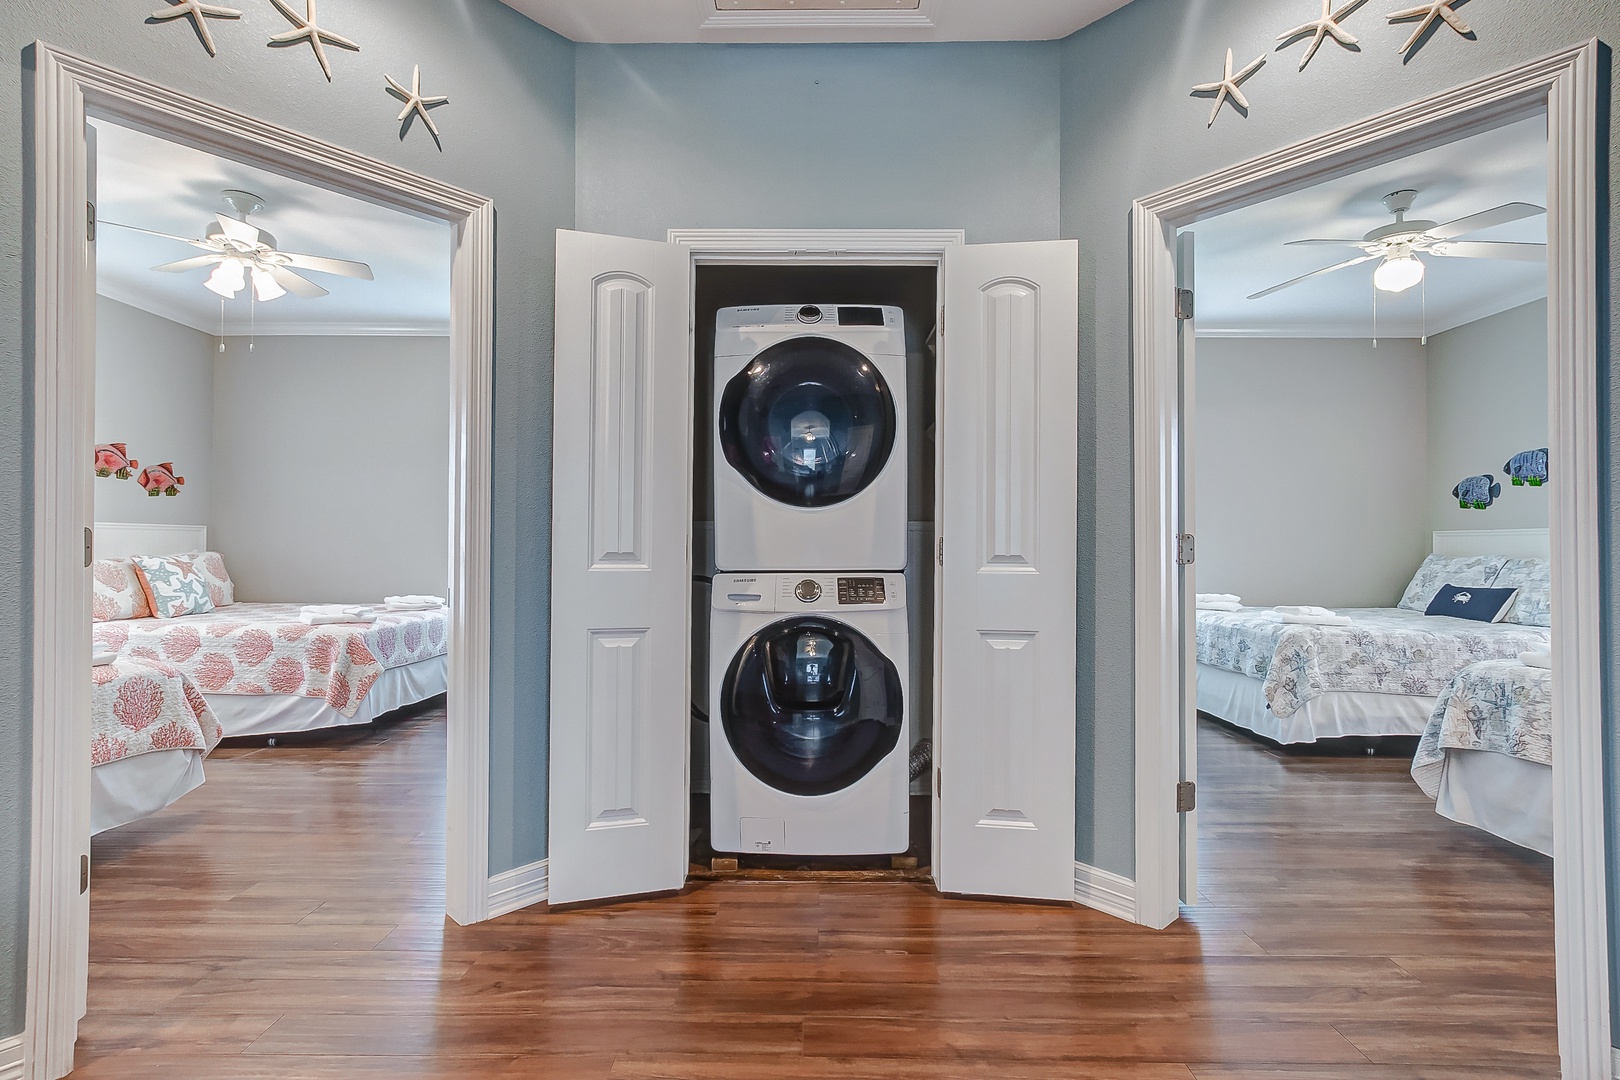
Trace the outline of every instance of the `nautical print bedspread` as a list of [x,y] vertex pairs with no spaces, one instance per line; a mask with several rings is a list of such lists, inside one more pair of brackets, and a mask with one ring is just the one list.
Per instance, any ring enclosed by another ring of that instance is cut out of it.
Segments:
[[1547,628],[1509,624],[1488,624],[1391,608],[1341,610],[1353,623],[1345,627],[1285,624],[1265,619],[1266,608],[1247,608],[1238,612],[1198,611],[1197,616],[1197,662],[1263,680],[1268,707],[1276,717],[1289,717],[1311,698],[1330,691],[1370,692],[1414,696],[1438,696],[1461,670],[1479,661],[1517,657],[1520,652],[1544,650],[1551,638]]
[[113,663],[92,667],[92,766],[158,751],[195,749],[209,754],[222,738],[222,728],[197,686],[175,666],[158,661],[122,657]]
[[1412,768],[1412,776],[1431,798],[1437,798],[1447,749],[1493,751],[1543,765],[1552,765],[1552,672],[1510,660],[1492,660],[1471,665],[1460,673],[1442,693],[1419,746]]
[[298,604],[238,603],[211,613],[170,619],[142,619],[95,624],[96,647],[128,657],[162,661],[180,668],[207,694],[248,695],[278,694],[320,698],[350,718],[383,671],[446,654],[448,609],[379,614],[375,623],[311,626],[300,621]]

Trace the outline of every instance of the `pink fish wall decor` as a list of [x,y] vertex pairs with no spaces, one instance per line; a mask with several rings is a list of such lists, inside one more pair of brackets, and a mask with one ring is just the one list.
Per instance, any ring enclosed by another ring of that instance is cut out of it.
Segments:
[[103,478],[112,477],[122,480],[129,480],[139,466],[138,461],[128,456],[126,444],[114,443],[97,445],[94,454],[94,464],[96,476]]
[[143,469],[138,481],[150,497],[156,497],[161,495],[174,496],[179,495],[179,487],[185,485],[185,478],[175,474],[172,461]]

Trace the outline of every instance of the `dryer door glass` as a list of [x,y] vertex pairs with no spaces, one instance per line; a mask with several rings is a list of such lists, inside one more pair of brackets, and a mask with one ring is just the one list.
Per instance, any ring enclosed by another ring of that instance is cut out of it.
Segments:
[[889,387],[873,362],[849,345],[822,337],[803,337],[781,342],[762,351],[724,387],[717,419],[722,450],[728,463],[762,494],[789,505],[810,508],[835,504],[853,497],[878,478],[894,449],[897,410]]
[[813,796],[840,791],[861,779],[897,747],[903,727],[902,693],[897,668],[863,634],[836,620],[802,616],[771,624],[744,643],[728,669],[721,700],[721,718],[728,741],[744,766],[763,783],[790,794]]

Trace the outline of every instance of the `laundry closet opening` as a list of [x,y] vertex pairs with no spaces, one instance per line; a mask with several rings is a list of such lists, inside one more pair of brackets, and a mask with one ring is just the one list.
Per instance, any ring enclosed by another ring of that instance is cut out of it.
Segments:
[[936,326],[940,306],[937,265],[697,265],[693,297],[692,695],[690,856],[692,877],[828,870],[927,881],[932,863],[932,754],[935,726],[935,628]]

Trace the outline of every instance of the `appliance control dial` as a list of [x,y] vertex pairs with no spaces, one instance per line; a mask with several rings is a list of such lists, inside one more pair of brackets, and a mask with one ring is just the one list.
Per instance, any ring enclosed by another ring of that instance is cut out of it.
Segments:
[[821,585],[815,579],[804,579],[798,583],[793,593],[801,602],[812,603],[820,599],[823,591]]
[[818,306],[808,305],[799,309],[797,316],[800,321],[806,323],[815,323],[820,322],[823,318],[823,312]]

